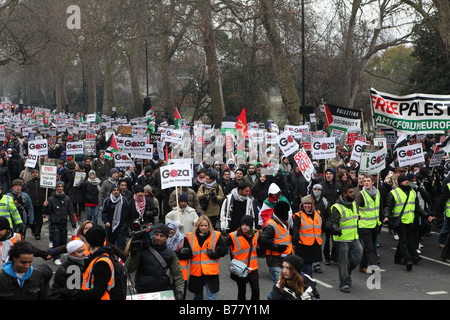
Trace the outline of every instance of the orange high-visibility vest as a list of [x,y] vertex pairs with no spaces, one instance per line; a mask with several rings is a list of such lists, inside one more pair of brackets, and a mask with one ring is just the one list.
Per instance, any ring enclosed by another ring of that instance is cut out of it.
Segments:
[[[10,239],[3,241],[5,242],[9,241],[10,243],[9,249],[7,246],[4,246],[8,249],[4,249],[9,251],[10,248],[16,244],[17,242],[22,240],[22,238],[21,234],[15,233],[14,233],[12,237]],[[2,253],[3,247],[2,243],[0,243],[0,244],[0,258],[3,257],[3,251]],[[5,261],[0,261],[0,270],[2,270],[1,265],[9,259],[7,257]],[[7,251],[6,254],[7,256]]]
[[110,300],[110,295],[108,291],[112,289],[113,288],[115,284],[114,279],[114,267],[112,262],[109,258],[107,254],[103,254],[91,261],[91,262],[85,271],[83,275],[82,291],[83,290],[90,290],[94,287],[93,282],[94,282],[94,278],[92,273],[95,263],[100,262],[98,261],[103,261],[107,262],[111,270],[111,277],[108,283],[107,289],[101,299],[102,300]]
[[[188,272],[189,260],[183,260],[179,259],[180,268],[182,272],[184,280],[187,281],[188,279]],[[179,246],[177,250],[181,249],[182,246],[184,242],[182,241]]]
[[200,247],[197,237],[194,232],[187,233],[187,238],[192,250],[193,255],[191,260],[190,271],[190,275],[199,277],[203,275],[219,275],[219,259],[210,259],[206,253],[208,249],[212,249],[214,252],[221,233],[214,230],[205,241],[202,247]]
[[[237,231],[236,231],[229,234],[229,236],[233,242],[233,247],[231,251],[234,258],[244,263],[248,262],[250,248],[250,244],[245,238],[241,236],[237,236]],[[256,251],[257,243],[259,236],[258,229],[252,238],[252,249],[250,258],[249,267],[250,268],[249,272],[258,269],[257,255]]]
[[314,211],[314,215],[313,219],[308,215],[302,211],[300,213],[298,212],[295,214],[300,218],[301,222],[299,233],[299,243],[305,245],[310,246],[314,244],[315,240],[316,240],[320,246],[322,244],[322,240],[321,236],[322,232],[322,219],[318,211]]
[[271,225],[274,228],[275,232],[274,244],[285,245],[287,246],[287,248],[284,252],[272,251],[268,249],[266,251],[266,255],[278,256],[283,255],[288,255],[293,253],[293,247],[291,239],[291,235],[289,234],[289,230],[285,229],[285,227],[284,226],[280,226],[275,220],[271,219],[267,222],[267,225]]

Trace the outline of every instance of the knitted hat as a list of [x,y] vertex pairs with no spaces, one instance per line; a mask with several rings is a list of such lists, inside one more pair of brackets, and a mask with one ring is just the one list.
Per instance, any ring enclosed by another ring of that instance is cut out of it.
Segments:
[[240,223],[240,225],[246,224],[248,226],[253,227],[254,222],[254,218],[252,216],[248,215],[244,215],[241,220]]
[[169,236],[170,228],[166,225],[161,223],[161,224],[156,225],[154,231],[155,235],[157,233],[159,233],[163,235],[168,238]]
[[84,246],[84,242],[80,240],[72,240],[66,245],[67,251],[68,253],[72,253],[74,252],[80,248]]
[[312,204],[312,202],[313,204],[312,199],[310,195],[308,195],[304,196],[301,200],[302,205],[303,204],[308,203]]
[[302,258],[301,257],[297,255],[292,254],[290,255],[286,255],[288,256],[284,257],[283,262],[289,262],[295,269],[299,274],[303,269],[304,262]]
[[95,247],[99,247],[103,245],[106,239],[106,232],[105,228],[100,225],[95,225],[89,229],[86,233],[85,236],[86,240],[91,246]]
[[188,197],[185,193],[181,193],[183,194],[179,195],[178,199],[178,203],[183,202],[188,202]]
[[8,220],[5,216],[0,216],[0,230],[4,230],[8,229],[9,231],[10,227],[11,229],[10,224]]
[[111,174],[118,173],[118,170],[116,168],[112,168],[110,171],[108,176],[110,177],[113,175]]
[[407,175],[401,174],[403,175],[398,176],[397,181],[399,186],[403,181],[404,181],[408,180],[406,176]]

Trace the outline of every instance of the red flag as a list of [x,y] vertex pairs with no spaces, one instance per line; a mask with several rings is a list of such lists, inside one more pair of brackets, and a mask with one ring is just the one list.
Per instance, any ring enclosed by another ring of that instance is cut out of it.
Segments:
[[245,138],[248,138],[248,130],[246,116],[245,109],[244,107],[241,113],[237,119],[237,121],[235,125],[236,130]]

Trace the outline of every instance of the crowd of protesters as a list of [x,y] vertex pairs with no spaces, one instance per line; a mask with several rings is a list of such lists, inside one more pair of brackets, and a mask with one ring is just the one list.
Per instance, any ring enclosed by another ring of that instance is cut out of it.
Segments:
[[[0,205],[8,199],[8,209],[1,210],[0,233],[1,249],[3,268],[0,278],[0,288],[16,285],[9,279],[31,274],[19,280],[20,288],[28,281],[41,288],[39,296],[27,297],[24,290],[17,289],[17,295],[6,295],[0,289],[0,298],[35,298],[78,299],[111,298],[113,294],[106,294],[109,278],[92,269],[92,264],[105,254],[114,255],[127,262],[126,266],[136,272],[135,287],[141,293],[174,289],[177,299],[186,298],[186,289],[195,294],[195,299],[203,299],[204,286],[208,299],[215,299],[219,288],[219,264],[221,258],[228,254],[249,267],[245,276],[230,273],[238,288],[237,298],[245,299],[246,283],[250,284],[253,300],[261,299],[258,281],[258,258],[264,257],[274,282],[273,292],[268,293],[268,299],[316,299],[320,297],[313,278],[314,273],[322,273],[321,264],[339,264],[340,291],[350,292],[348,270],[358,267],[361,272],[367,272],[368,266],[378,264],[376,241],[382,225],[395,216],[397,203],[393,192],[399,188],[409,194],[409,190],[415,190],[411,226],[407,230],[390,228],[393,237],[400,242],[394,262],[405,265],[408,271],[420,261],[421,238],[431,231],[431,222],[440,227],[439,245],[443,248],[442,259],[450,259],[447,241],[450,206],[449,162],[444,159],[440,166],[430,168],[429,163],[436,143],[432,134],[421,140],[426,155],[424,163],[399,168],[392,150],[386,158],[386,167],[380,174],[373,176],[359,173],[358,163],[350,160],[351,146],[343,146],[333,159],[312,162],[317,172],[310,182],[306,179],[292,156],[279,155],[279,168],[268,170],[268,164],[259,162],[242,165],[232,162],[194,163],[194,175],[191,187],[161,189],[160,168],[167,163],[155,153],[153,160],[139,160],[131,167],[117,167],[112,159],[105,158],[106,140],[102,132],[96,136],[96,154],[66,156],[65,144],[69,141],[83,140],[84,136],[67,132],[55,137],[56,143],[48,148],[48,158],[58,159],[56,189],[41,188],[39,163],[33,168],[25,167],[28,138],[8,132],[0,148]],[[53,284],[64,288],[49,288],[48,270],[33,270],[43,278],[38,280],[24,265],[31,266],[32,256],[39,256],[65,268],[71,263],[82,265],[84,269],[97,274],[95,287],[104,286],[99,294],[70,293],[60,278]],[[50,250],[40,250],[31,246],[25,239],[30,236],[40,241],[45,221],[49,223]],[[133,238],[137,221],[143,226],[156,225],[149,244]],[[364,226],[360,223],[369,202],[377,213],[375,225]],[[347,232],[343,221],[347,214],[354,214],[358,222],[353,236]],[[173,279],[156,263],[155,256],[166,261]],[[161,253],[154,256],[141,249],[146,246]],[[89,228],[102,225],[105,230],[97,230],[88,237]],[[111,275],[109,262],[105,259],[102,270]],[[76,172],[85,172],[85,178],[75,182]],[[67,234],[76,234],[76,243],[68,242]],[[62,263],[61,254],[67,252],[70,256]],[[23,262],[21,273],[14,264]],[[412,135],[409,143],[417,143]]]

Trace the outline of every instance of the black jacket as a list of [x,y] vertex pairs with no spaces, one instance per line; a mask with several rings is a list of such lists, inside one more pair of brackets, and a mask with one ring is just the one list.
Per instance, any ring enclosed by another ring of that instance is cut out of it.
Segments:
[[49,222],[53,223],[62,224],[67,223],[67,216],[69,217],[72,228],[76,228],[76,221],[74,216],[73,205],[71,199],[64,193],[58,195],[55,191],[52,196],[48,198],[48,205],[45,210],[46,213],[49,217]]
[[[26,185],[29,191],[28,195],[29,195],[32,201],[33,206],[42,206],[45,200],[46,194],[46,188],[44,188],[40,187],[40,178],[35,178],[37,179],[32,179],[26,183]],[[52,189],[48,189],[48,195],[46,196],[51,196]]]

